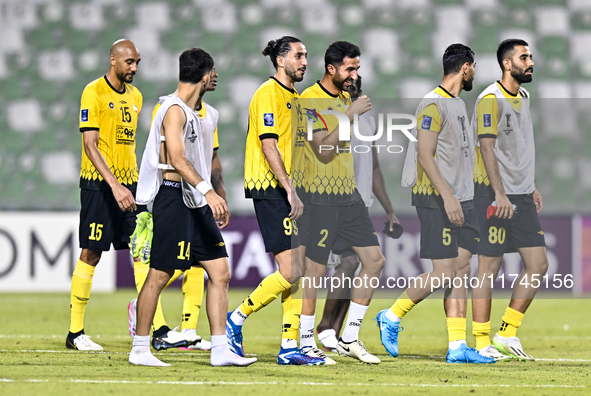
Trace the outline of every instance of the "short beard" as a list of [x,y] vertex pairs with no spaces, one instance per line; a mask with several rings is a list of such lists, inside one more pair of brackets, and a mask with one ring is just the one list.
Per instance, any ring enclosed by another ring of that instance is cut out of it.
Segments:
[[511,75],[515,80],[521,84],[525,83],[529,83],[533,80],[533,76],[532,74],[528,75],[525,74],[525,70],[518,69],[514,67],[511,70]]
[[116,75],[118,79],[122,82],[129,83],[133,82],[133,75],[129,75],[125,73],[120,72],[116,72]]
[[470,79],[472,80],[466,81],[465,81],[463,86],[463,90],[467,92],[471,91],[473,88],[473,82],[474,78]]
[[285,71],[286,75],[293,81],[295,82],[299,82],[303,80],[303,75],[301,76],[300,77],[297,73],[297,69],[293,68],[290,64],[286,64]]
[[341,91],[345,91],[344,86],[345,82],[349,79],[348,78],[341,80],[339,80],[337,75],[335,75],[332,80],[333,85],[339,89]]

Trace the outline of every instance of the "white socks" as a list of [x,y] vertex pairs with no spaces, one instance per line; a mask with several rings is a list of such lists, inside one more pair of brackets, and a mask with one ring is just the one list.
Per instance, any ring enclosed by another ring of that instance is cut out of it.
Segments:
[[257,358],[243,358],[233,353],[229,348],[229,347],[226,335],[211,335],[211,349],[210,364],[213,366],[247,366],[257,361]]
[[314,329],[315,315],[310,316],[301,314],[300,319],[300,348],[303,349],[307,347],[311,347],[316,348],[314,333]]
[[344,330],[341,338],[345,343],[349,343],[355,341],[359,339],[359,332],[362,321],[367,310],[369,306],[365,306],[352,302],[351,302]]
[[394,314],[394,312],[390,309],[388,309],[385,314],[386,318],[396,323],[399,323],[401,320],[401,318],[400,318]]
[[135,335],[134,337],[132,350],[129,356],[129,361],[131,364],[147,366],[162,367],[166,367],[171,365],[164,363],[152,355],[150,348],[150,336],[141,336]]
[[290,349],[297,348],[297,342],[296,340],[284,338],[281,342],[281,348],[286,349]]
[[230,316],[231,321],[236,325],[241,326],[243,325],[248,316],[241,311],[239,307],[234,310]]
[[466,345],[466,340],[462,339],[463,340],[450,341],[449,344],[449,349],[454,350],[455,350],[459,349],[462,345]]
[[330,349],[336,349],[338,343],[338,339],[336,337],[336,333],[334,329],[328,329],[323,331],[318,334],[318,338],[324,347]]

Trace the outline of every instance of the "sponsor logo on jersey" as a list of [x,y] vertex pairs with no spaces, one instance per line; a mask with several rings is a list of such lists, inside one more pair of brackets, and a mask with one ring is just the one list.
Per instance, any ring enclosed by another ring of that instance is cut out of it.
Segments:
[[263,116],[264,122],[264,126],[266,126],[270,127],[274,126],[274,114],[272,113],[264,113]]
[[134,129],[130,127],[127,126],[117,125],[116,130],[116,135],[117,143],[120,144],[133,144],[134,142]]
[[87,109],[82,109],[81,112],[81,122],[87,122],[89,118],[89,110]]
[[484,127],[491,127],[492,125],[492,118],[491,114],[484,114],[483,117],[483,121]]
[[123,100],[122,99],[119,103],[123,104],[127,104],[127,102]]
[[221,247],[225,246],[225,243],[224,242],[220,242],[215,245],[217,247]]
[[432,122],[432,117],[428,116],[423,116],[422,122],[421,125],[421,129],[426,130],[430,130]]

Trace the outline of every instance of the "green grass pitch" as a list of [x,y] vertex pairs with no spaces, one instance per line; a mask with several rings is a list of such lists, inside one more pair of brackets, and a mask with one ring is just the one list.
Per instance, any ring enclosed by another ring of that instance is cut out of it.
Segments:
[[[209,366],[209,352],[191,352],[172,349],[155,355],[173,367],[161,368],[134,367],[127,360],[132,341],[127,332],[127,304],[136,295],[131,289],[107,294],[93,293],[88,307],[85,322],[86,332],[105,348],[105,352],[97,353],[70,351],[64,345],[69,323],[69,294],[0,294],[0,393],[4,395],[161,395],[168,391],[177,394],[237,395],[328,394],[484,394],[538,395],[591,394],[591,299],[537,299],[533,303],[518,334],[527,352],[538,358],[536,362],[507,362],[490,365],[474,365],[446,364],[444,358],[447,347],[447,336],[441,300],[431,299],[423,302],[409,313],[403,322],[404,330],[400,336],[400,358],[388,357],[380,343],[376,323],[372,320],[379,310],[391,305],[394,297],[381,294],[372,302],[361,329],[361,338],[370,351],[382,358],[382,364],[375,366],[363,365],[351,359],[330,354],[337,362],[336,366],[314,367],[277,366],[276,357],[280,341],[281,311],[279,300],[252,316],[244,326],[246,352],[256,355],[260,361],[247,368],[213,368]],[[182,297],[180,289],[164,291],[163,302],[166,317],[171,327],[180,324]],[[507,303],[506,298],[493,301],[492,327],[495,331]],[[248,290],[231,290],[229,307],[234,308],[247,294]],[[202,309],[197,332],[209,339],[208,323]],[[468,315],[468,344],[474,346]],[[319,313],[323,304],[319,301]]]

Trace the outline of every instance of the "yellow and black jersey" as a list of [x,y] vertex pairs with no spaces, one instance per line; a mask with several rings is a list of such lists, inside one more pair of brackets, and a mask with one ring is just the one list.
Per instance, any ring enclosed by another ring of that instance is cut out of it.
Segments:
[[[135,149],[135,140],[138,117],[142,107],[143,99],[138,89],[125,82],[123,91],[119,92],[108,82],[107,77],[103,76],[87,85],[82,94],[80,116],[80,132],[95,130],[99,131],[98,149],[104,158],[110,170],[121,183],[129,188],[134,189],[138,179],[138,170]],[[109,187],[88,157],[83,148],[81,163],[80,187],[93,190],[109,190]]]
[[[361,199],[360,195],[356,188],[353,161],[350,142],[340,147],[338,153],[334,153],[328,161],[319,160],[310,142],[306,139],[305,146],[305,157],[304,176],[299,187],[303,189],[311,203],[332,205],[349,204]],[[338,118],[334,115],[320,114],[327,110],[346,112],[351,103],[350,95],[345,91],[335,96],[328,91],[318,82],[305,90],[302,94],[300,101],[301,107],[306,116],[307,123],[312,123],[312,132],[316,133],[324,130],[328,133],[338,133]]]
[[211,128],[215,128],[213,135],[213,150],[215,151],[219,149],[218,127],[217,126],[217,114],[214,123],[211,115],[211,109],[208,113],[206,104],[204,102],[198,112],[199,118],[202,123],[207,123],[207,126]]
[[277,139],[277,145],[287,172],[291,177],[292,161],[292,116],[294,122],[303,122],[303,117],[296,111],[292,112],[292,100],[300,97],[298,92],[285,86],[273,77],[272,77],[257,89],[251,101],[249,108],[249,122],[246,145],[244,182],[245,194],[246,198],[267,199],[284,199],[286,193],[272,171],[263,153],[261,140],[268,138]]

